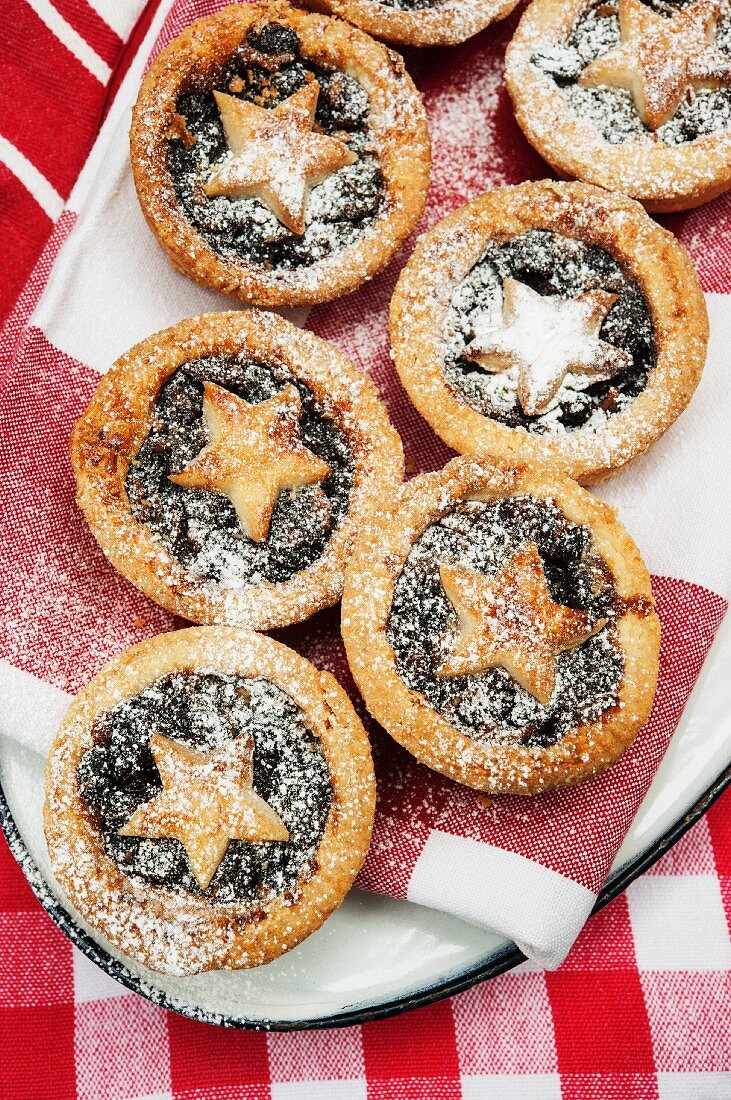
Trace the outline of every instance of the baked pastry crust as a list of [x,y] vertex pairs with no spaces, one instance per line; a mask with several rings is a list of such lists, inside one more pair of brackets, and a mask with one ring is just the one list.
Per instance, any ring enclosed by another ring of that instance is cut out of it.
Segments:
[[[354,289],[384,268],[418,223],[425,205],[431,162],[430,145],[423,103],[399,56],[345,22],[302,11],[275,0],[271,3],[234,4],[191,25],[159,54],[145,76],[133,113],[130,135],[132,167],[139,200],[148,223],[175,266],[194,281],[260,306],[309,305],[329,301]],[[365,86],[370,98],[369,123],[377,148],[386,190],[386,207],[352,244],[307,268],[270,270],[218,254],[188,221],[179,205],[166,164],[166,137],[176,117],[176,100],[194,76],[204,78],[232,54],[253,27],[272,19],[296,31],[305,57],[323,66],[345,71]]]
[[512,99],[517,121],[527,138],[545,160],[563,177],[579,179],[627,194],[640,201],[652,212],[667,212],[689,209],[709,201],[731,188],[731,132],[704,135],[682,145],[667,145],[660,141],[644,144],[628,142],[617,144],[608,142],[592,123],[578,117],[554,81],[530,61],[537,50],[565,42],[579,16],[588,6],[588,0],[532,0],[521,20],[506,53],[505,81]]
[[419,46],[452,45],[462,42],[480,32],[493,22],[506,17],[517,6],[517,0],[444,0],[424,9],[409,10],[392,7],[377,0],[303,0],[308,8],[341,17],[375,37],[400,46]]
[[[412,401],[442,439],[460,453],[498,455],[515,462],[558,462],[570,476],[587,485],[615,473],[646,451],[669,427],[686,406],[696,388],[704,366],[708,336],[708,321],[704,298],[689,257],[675,237],[651,220],[638,202],[587,184],[543,181],[488,192],[445,218],[421,238],[403,271],[391,302],[390,327],[394,363]],[[625,408],[598,427],[586,426],[559,434],[541,435],[500,423],[469,406],[463,396],[447,382],[444,372],[443,327],[454,289],[478,261],[490,241],[508,239],[531,229],[549,230],[606,249],[644,292],[654,328],[656,360],[643,391]]]
[[[608,768],[629,747],[649,716],[657,683],[660,627],[654,608],[649,576],[638,550],[610,507],[555,470],[510,466],[496,461],[456,458],[440,471],[415,477],[385,502],[360,534],[348,571],[342,606],[342,631],[351,670],[370,712],[396,740],[425,765],[461,783],[480,790],[527,795],[577,783]],[[617,704],[604,712],[596,722],[575,728],[549,747],[495,741],[487,745],[470,739],[433,708],[422,694],[409,688],[399,673],[396,657],[386,633],[396,583],[417,537],[458,502],[467,499],[488,502],[521,494],[554,502],[570,521],[590,527],[594,548],[612,572],[617,598],[615,636],[624,661]]]
[[[81,915],[118,949],[156,971],[186,975],[212,969],[237,969],[261,965],[294,947],[325,921],[340,904],[355,878],[368,848],[375,803],[375,784],[368,738],[345,692],[329,673],[318,671],[309,661],[272,639],[243,630],[224,627],[202,627],[164,634],[137,644],[105,667],[74,699],[57,734],[46,768],[44,826],[55,879]],[[102,836],[80,794],[76,771],[82,757],[94,744],[92,726],[98,717],[171,672],[196,670],[266,679],[288,694],[299,705],[327,760],[332,788],[332,803],[311,876],[299,881],[295,898],[281,896],[257,906],[241,903],[214,904],[201,895],[131,881],[104,851]]]
[[[403,450],[373,384],[335,347],[273,314],[253,310],[206,315],[184,321],[141,342],[120,358],[105,376],[72,433],[71,458],[77,481],[77,500],[99,544],[114,567],[156,603],[196,623],[222,622],[264,630],[299,622],[340,599],[346,563],[363,517],[382,493],[403,478]],[[243,351],[261,360],[279,362],[308,386],[327,415],[343,431],[349,443],[354,468],[348,510],[331,535],[319,559],[282,582],[249,583],[239,588],[228,588],[186,570],[148,526],[134,517],[125,485],[130,464],[152,427],[157,396],[164,382],[184,363],[207,356],[236,354]]]

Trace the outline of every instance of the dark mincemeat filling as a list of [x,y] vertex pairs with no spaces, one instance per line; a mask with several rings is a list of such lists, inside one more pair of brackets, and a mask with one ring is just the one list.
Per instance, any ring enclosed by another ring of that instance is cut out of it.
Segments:
[[[532,56],[533,63],[556,82],[577,114],[593,124],[607,142],[618,144],[630,141],[651,142],[655,140],[652,133],[641,120],[629,91],[610,87],[582,88],[577,83],[580,74],[591,61],[619,45],[620,37],[617,7],[603,0],[597,0],[585,9],[575,24],[567,42],[538,52]],[[681,145],[708,134],[722,133],[731,129],[731,87],[717,89],[699,90],[683,101],[673,117],[656,131],[657,138],[668,145]],[[720,50],[731,55],[731,19],[723,16],[717,23],[715,44]],[[691,0],[645,0],[648,6],[663,15],[670,17]]]
[[357,161],[336,171],[309,193],[305,233],[300,237],[289,231],[263,203],[253,198],[206,197],[202,187],[212,168],[228,150],[212,87],[191,87],[179,97],[176,107],[195,143],[177,137],[168,142],[168,168],[179,203],[191,224],[219,255],[268,269],[294,269],[313,264],[345,249],[371,224],[385,204],[385,185],[368,122],[369,102],[367,93],[357,80],[342,71],[326,71],[300,55],[300,41],[292,29],[273,22],[251,32],[215,81],[215,89],[270,108],[297,92],[313,75],[321,85],[315,122],[325,134],[348,135],[348,148],[359,156]]
[[328,767],[316,737],[305,725],[301,711],[289,696],[268,681],[193,671],[170,673],[136,696],[121,703],[97,720],[94,730],[96,746],[85,753],[77,769],[80,792],[102,834],[105,851],[130,879],[201,895],[201,891],[190,870],[185,849],[178,840],[118,836],[118,831],[138,808],[163,789],[149,745],[153,731],[203,752],[211,752],[236,736],[251,735],[254,742],[254,790],[279,814],[290,833],[290,841],[255,843],[232,840],[204,896],[217,903],[240,902],[257,904],[290,891],[316,870],[316,854],[333,801]]
[[[592,550],[589,529],[570,522],[553,502],[520,496],[491,503],[465,502],[426,529],[414,545],[395,587],[387,632],[402,678],[409,687],[422,694],[438,712],[467,736],[478,742],[504,741],[539,746],[551,745],[582,723],[594,721],[616,703],[624,665],[614,642],[611,617],[616,605],[615,587],[606,567]],[[502,669],[448,679],[436,677],[435,670],[452,645],[457,631],[457,616],[440,583],[439,564],[457,563],[493,576],[527,539],[534,540],[541,556],[551,596],[555,601],[611,620],[604,628],[586,642],[557,656],[557,686],[550,704],[545,708]]]
[[446,0],[380,0],[381,4],[384,6],[406,11],[418,11],[425,10],[437,7],[446,2]]
[[[625,274],[617,261],[605,249],[543,230],[531,230],[507,241],[492,243],[454,292],[445,325],[446,347],[444,366],[445,378],[472,408],[509,426],[541,434],[575,430],[589,424],[597,426],[629,405],[646,386],[648,373],[655,363],[654,331],[648,304],[640,287]],[[527,416],[520,406],[515,388],[506,384],[502,375],[488,372],[464,356],[464,350],[474,337],[474,322],[478,314],[495,302],[503,281],[510,276],[538,292],[572,298],[590,290],[600,289],[618,295],[600,330],[599,338],[631,353],[634,366],[610,380],[595,383],[583,391],[563,387],[556,407],[539,416]]]
[[[186,570],[232,589],[249,583],[285,581],[317,560],[347,510],[353,479],[352,453],[344,433],[325,414],[310,390],[278,364],[264,364],[241,354],[234,358],[214,357],[192,361],[177,369],[158,393],[152,429],[129,468],[126,487],[133,516],[154,531]],[[184,468],[210,440],[203,414],[203,380],[214,382],[253,404],[263,402],[289,385],[297,386],[302,401],[300,436],[303,444],[329,465],[331,473],[318,485],[280,493],[273,512],[269,534],[262,543],[255,543],[243,533],[235,510],[228,498],[216,492],[178,487],[167,476]]]

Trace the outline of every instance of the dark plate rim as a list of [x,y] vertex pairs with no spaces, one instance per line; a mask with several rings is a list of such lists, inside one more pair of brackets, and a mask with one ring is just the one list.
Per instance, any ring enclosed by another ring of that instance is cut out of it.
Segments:
[[[83,953],[103,971],[130,990],[163,1007],[194,1020],[240,1030],[277,1031],[321,1030],[349,1026],[386,1018],[437,1002],[510,970],[526,960],[523,954],[514,944],[498,950],[485,961],[424,988],[417,993],[385,1001],[380,1004],[350,1009],[338,1014],[301,1021],[277,1020],[254,1020],[222,1014],[215,1014],[176,1003],[161,990],[134,975],[124,964],[112,956],[83,930],[57,900],[27,849],[11,812],[0,780],[0,825],[10,848],[36,897],[54,922]],[[699,798],[673,825],[644,851],[621,867],[607,882],[598,897],[592,915],[603,908],[664,855],[705,813],[731,783],[731,764],[720,773]]]

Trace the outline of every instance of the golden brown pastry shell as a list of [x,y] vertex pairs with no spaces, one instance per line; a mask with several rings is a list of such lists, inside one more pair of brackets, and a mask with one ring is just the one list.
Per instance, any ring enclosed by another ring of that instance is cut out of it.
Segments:
[[[386,500],[361,533],[348,569],[342,607],[342,631],[351,670],[370,712],[399,743],[428,767],[472,788],[499,793],[530,795],[582,781],[607,769],[630,746],[649,716],[657,684],[660,630],[647,571],[638,550],[611,508],[556,471],[509,465],[497,461],[456,458],[439,472],[418,476]],[[490,501],[518,494],[553,500],[570,520],[590,527],[594,548],[612,572],[619,604],[614,637],[625,663],[617,704],[592,723],[575,729],[549,748],[500,742],[481,744],[464,735],[403,681],[386,634],[395,585],[414,542],[429,525],[465,498]]]
[[[675,237],[648,217],[641,205],[625,196],[585,184],[543,181],[527,183],[486,193],[448,216],[420,238],[395,290],[390,309],[390,330],[394,361],[402,381],[417,409],[446,443],[460,453],[498,455],[513,462],[559,463],[567,474],[585,484],[603,479],[639,457],[663,434],[688,404],[704,369],[708,336],[708,320],[704,297],[688,254]],[[459,391],[448,384],[443,370],[443,326],[454,290],[479,259],[489,241],[511,238],[530,229],[544,229],[605,248],[644,292],[653,321],[657,359],[644,389],[630,405],[597,428],[588,427],[544,436],[507,426],[470,407]]]
[[429,8],[418,10],[407,10],[391,7],[376,0],[302,0],[308,8],[341,17],[374,37],[398,45],[415,47],[458,44],[480,32],[493,22],[506,17],[517,5],[518,0],[445,0]]
[[576,114],[553,80],[531,63],[530,59],[537,50],[565,42],[578,18],[588,6],[588,0],[533,0],[523,15],[506,53],[505,81],[512,100],[517,120],[526,137],[543,158],[563,177],[578,179],[624,193],[640,201],[652,212],[669,212],[689,209],[710,201],[731,187],[731,132],[704,136],[679,146],[669,146],[661,142],[642,144],[627,142],[614,144],[607,141],[592,124]]
[[[381,271],[419,222],[425,204],[431,163],[430,145],[423,103],[399,56],[348,23],[300,10],[278,0],[269,3],[233,4],[195,22],[161,51],[146,74],[133,111],[130,138],[132,168],[139,201],[149,225],[176,268],[195,281],[259,306],[292,306],[322,303],[349,292]],[[256,24],[271,19],[287,25],[299,35],[303,55],[322,66],[343,70],[363,84],[370,97],[370,125],[377,144],[387,195],[385,208],[352,244],[333,256],[299,269],[270,270],[218,254],[192,226],[179,206],[167,167],[167,133],[175,115],[178,96],[196,79],[211,79]]]
[[[81,915],[117,949],[159,972],[181,974],[259,966],[289,950],[318,928],[341,903],[366,856],[374,814],[375,784],[368,738],[347,696],[334,678],[275,640],[243,630],[225,627],[197,627],[170,633],[139,643],[108,664],[73,700],[50,751],[45,780],[44,827],[55,880]],[[330,771],[333,801],[311,875],[300,879],[294,901],[283,896],[253,907],[242,903],[214,904],[204,896],[130,881],[104,851],[103,840],[79,792],[77,769],[83,754],[95,745],[92,730],[95,720],[126,698],[130,698],[170,672],[197,669],[269,680],[288,694],[302,710],[309,727],[318,739]]]
[[[372,383],[334,346],[272,313],[251,310],[207,315],[184,321],[141,342],[124,355],[101,380],[88,408],[74,427],[71,442],[71,459],[77,482],[77,500],[100,546],[116,569],[158,604],[194,622],[244,625],[254,629],[269,629],[298,622],[339,601],[346,563],[359,526],[374,500],[403,478],[403,446]],[[228,588],[184,569],[159,538],[132,514],[126,488],[128,467],[151,429],[158,391],[174,370],[190,360],[215,355],[235,355],[243,350],[264,361],[282,362],[292,375],[306,383],[330,418],[346,433],[354,462],[354,475],[348,510],[316,561],[287,580]]]

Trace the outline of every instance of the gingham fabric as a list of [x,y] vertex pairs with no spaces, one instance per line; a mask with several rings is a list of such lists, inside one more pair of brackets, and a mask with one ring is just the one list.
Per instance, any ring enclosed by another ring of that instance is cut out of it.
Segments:
[[723,799],[647,874],[589,922],[562,968],[550,973],[522,967],[451,999],[395,1018],[334,1031],[273,1034],[238,1032],[190,1021],[125,991],[74,949],[39,906],[5,846],[0,853],[0,1041],[0,1096],[5,1100],[321,1100],[727,1100],[731,1095],[731,824]]
[[[548,975],[535,968],[505,977],[431,1009],[340,1033],[287,1036],[238,1035],[184,1021],[123,991],[74,951],[43,914],[5,850],[0,878],[0,1038],[0,1096],[378,1097],[731,1096],[728,1010],[730,841],[720,805],[657,867],[589,925],[563,967]],[[5,330],[4,352],[14,355],[4,457],[13,468],[6,484],[2,645],[13,666],[65,691],[75,690],[105,659],[139,637],[170,626],[170,620],[109,571],[74,511],[65,455],[68,427],[93,388],[99,364],[59,350],[52,337],[72,327],[48,306],[43,324],[24,325],[76,218],[68,211],[61,219]],[[545,168],[520,138],[499,85],[500,60],[509,25],[454,51],[431,52],[408,59],[425,95],[437,157],[428,223],[485,187],[545,175]],[[601,858],[570,866],[568,844],[539,849],[513,827],[508,848],[557,870],[592,894],[597,888],[645,784],[675,724],[725,608],[715,553],[696,572],[680,537],[667,564],[658,544],[655,569],[679,564],[679,573],[704,587],[661,576],[654,582],[665,629],[662,688],[642,750],[624,760],[633,796],[598,824]],[[99,117],[105,72],[87,51],[99,49],[98,18],[84,1],[46,4],[10,3],[2,19],[33,17],[56,38],[54,72],[64,77],[62,88],[45,78],[39,102],[23,94],[22,75],[36,91],[40,52],[26,33],[21,48],[36,64],[19,76],[17,43],[3,60],[15,86],[0,119],[1,153],[26,205],[47,197],[55,161],[63,159],[57,121]],[[432,776],[378,739],[382,796],[377,841],[362,878],[366,886],[413,898],[414,869],[431,837],[470,838],[500,847],[512,825],[508,800],[477,818],[465,795]],[[338,341],[382,385],[406,442],[411,469],[440,465],[446,455],[400,395],[387,366],[382,317],[395,275],[388,273],[351,299],[316,311],[309,320],[315,330]],[[675,221],[674,227],[691,249],[707,290],[723,293],[727,202]],[[343,674],[332,614],[285,636]],[[30,217],[27,250],[18,249],[9,273],[19,284],[33,247]],[[544,802],[553,822],[582,813],[579,803]],[[208,7],[177,4],[166,34]],[[70,91],[78,67],[97,78],[88,97]],[[22,227],[25,215],[11,193],[3,219]],[[98,317],[74,317],[73,327],[99,327]],[[406,813],[387,794],[409,791]],[[645,524],[657,522],[643,503]],[[44,476],[38,485],[40,451]]]

